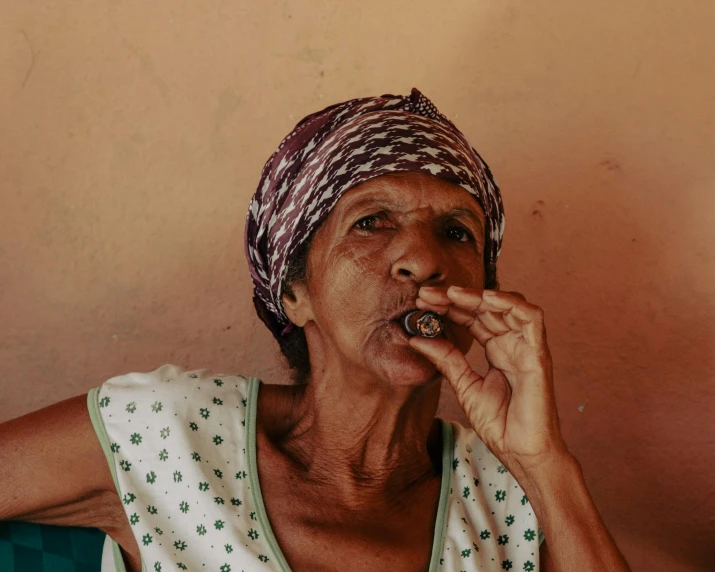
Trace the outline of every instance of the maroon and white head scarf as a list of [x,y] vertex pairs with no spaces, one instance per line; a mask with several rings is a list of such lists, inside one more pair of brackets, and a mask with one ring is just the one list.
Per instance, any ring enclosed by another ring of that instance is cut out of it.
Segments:
[[413,87],[410,96],[384,95],[380,97],[359,98],[332,105],[301,120],[265,164],[258,187],[250,203],[245,229],[245,250],[254,287],[254,302],[258,315],[277,339],[291,331],[294,327],[286,315],[281,300],[288,263],[295,250],[322,223],[344,193],[361,182],[390,173],[412,171],[426,172],[458,185],[474,195],[486,216],[485,263],[495,262],[500,252],[505,220],[500,192],[487,165],[454,124],[437,110],[430,100]]

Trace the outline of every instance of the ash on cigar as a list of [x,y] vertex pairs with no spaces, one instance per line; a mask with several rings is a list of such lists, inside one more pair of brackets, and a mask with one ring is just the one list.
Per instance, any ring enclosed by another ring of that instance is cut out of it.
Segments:
[[441,316],[435,312],[419,310],[413,310],[406,315],[400,320],[400,324],[407,333],[413,336],[416,335],[429,338],[435,337],[441,334],[444,328]]

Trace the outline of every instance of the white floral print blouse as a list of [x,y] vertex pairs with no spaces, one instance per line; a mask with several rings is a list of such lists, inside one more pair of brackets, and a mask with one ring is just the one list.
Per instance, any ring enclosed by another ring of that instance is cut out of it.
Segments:
[[[149,373],[133,373],[112,378],[88,393],[88,410],[140,550],[143,571],[158,572],[185,570],[194,572],[289,571],[288,565],[276,541],[266,513],[257,476],[255,432],[258,391],[262,383],[258,378],[212,374],[206,370],[186,371],[170,364]],[[508,570],[532,572],[539,569],[539,545],[543,538],[535,514],[518,483],[471,430],[442,419],[443,455],[442,483],[429,572],[490,571]],[[125,572],[125,566],[117,544],[107,536],[103,557],[102,572]]]

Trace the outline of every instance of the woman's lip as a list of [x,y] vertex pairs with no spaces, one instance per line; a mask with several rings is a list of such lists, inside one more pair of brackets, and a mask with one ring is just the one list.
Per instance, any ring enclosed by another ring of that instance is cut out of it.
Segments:
[[398,320],[393,320],[388,323],[390,331],[396,331],[402,339],[408,340],[410,336],[400,325]]
[[414,311],[419,311],[419,308],[415,307],[408,310],[406,310],[395,316],[391,318],[391,321],[395,321],[398,322],[404,318],[405,316]]

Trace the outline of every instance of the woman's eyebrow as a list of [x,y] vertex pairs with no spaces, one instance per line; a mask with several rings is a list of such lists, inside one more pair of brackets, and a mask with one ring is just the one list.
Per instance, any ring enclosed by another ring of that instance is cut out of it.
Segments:
[[484,232],[484,228],[481,219],[477,216],[473,210],[463,207],[458,207],[447,212],[442,215],[444,218],[451,217],[456,217],[461,215],[465,216],[469,218],[475,222],[479,228],[481,232]]
[[378,208],[389,211],[394,210],[397,205],[388,200],[374,197],[358,199],[346,206],[343,210],[340,217],[341,224],[353,216],[353,214],[367,207],[374,208]]

